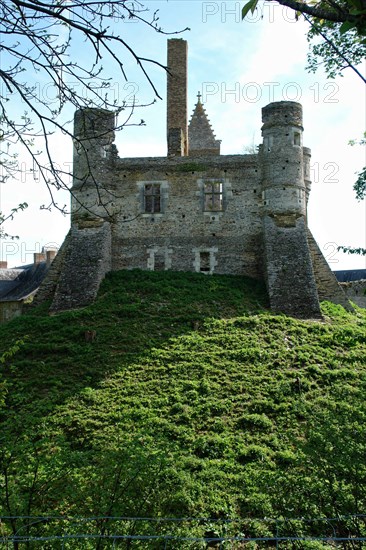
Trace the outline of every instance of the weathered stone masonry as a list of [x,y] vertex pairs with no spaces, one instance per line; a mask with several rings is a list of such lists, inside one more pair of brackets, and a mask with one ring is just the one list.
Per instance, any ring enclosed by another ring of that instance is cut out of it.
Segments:
[[187,44],[184,40],[174,39],[168,41],[168,104],[167,127],[168,156],[159,158],[119,158],[114,143],[114,114],[100,109],[85,109],[75,113],[74,177],[72,207],[72,225],[54,295],[51,311],[55,312],[89,304],[95,297],[101,280],[109,270],[131,269],[193,271],[209,274],[213,273],[243,275],[266,280],[272,309],[303,317],[320,316],[319,295],[347,306],[348,302],[321,254],[307,227],[306,211],[310,188],[309,172],[310,150],[302,145],[302,106],[293,102],[272,103],[263,109],[263,143],[257,155],[220,155],[220,141],[215,138],[204,108],[199,97],[189,125],[187,119]]

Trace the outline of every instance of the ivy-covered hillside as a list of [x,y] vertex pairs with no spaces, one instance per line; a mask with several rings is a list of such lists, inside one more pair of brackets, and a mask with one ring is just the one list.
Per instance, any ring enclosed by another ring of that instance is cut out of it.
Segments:
[[[283,532],[320,538],[329,531],[339,537],[366,536],[365,520],[353,518],[366,510],[366,310],[356,309],[352,314],[335,305],[323,303],[324,321],[301,321],[269,312],[265,290],[259,282],[238,277],[162,272],[127,271],[110,274],[104,281],[95,304],[85,309],[49,317],[45,307],[31,309],[22,317],[0,327],[0,400],[1,404],[0,459],[0,516],[13,517],[0,523],[0,538],[14,532],[46,537],[41,545],[32,542],[30,548],[113,548],[107,535],[117,528],[116,520],[97,519],[103,517],[155,518],[154,522],[129,520],[123,527],[126,533],[186,536],[186,542],[171,539],[168,548],[206,548],[188,537],[269,537]],[[76,524],[65,518],[96,518],[82,528],[104,535],[96,541],[85,538],[63,543],[47,542],[47,536]],[[114,544],[126,548],[164,548],[159,538],[146,542],[121,539]],[[305,541],[279,548],[329,548],[331,543]],[[23,516],[64,518],[30,524]],[[363,548],[362,543],[342,541],[340,548]],[[194,518],[188,521],[164,522],[161,518]],[[250,548],[264,548],[270,543],[257,540]],[[241,542],[230,541],[230,548],[249,548]],[[331,528],[320,518],[336,518]]]

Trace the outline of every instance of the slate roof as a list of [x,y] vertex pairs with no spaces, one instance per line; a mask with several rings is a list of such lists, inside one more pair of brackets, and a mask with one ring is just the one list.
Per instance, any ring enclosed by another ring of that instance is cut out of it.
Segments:
[[359,269],[355,270],[344,270],[334,271],[334,274],[339,282],[347,282],[359,280],[364,279],[366,279],[366,269]]
[[25,299],[38,289],[48,270],[47,262],[41,262],[37,265],[33,264],[9,269],[0,269],[0,301],[19,301]]

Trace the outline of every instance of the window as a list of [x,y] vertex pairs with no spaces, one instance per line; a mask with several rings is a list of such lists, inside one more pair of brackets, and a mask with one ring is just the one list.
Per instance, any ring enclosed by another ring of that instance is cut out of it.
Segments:
[[161,213],[161,184],[145,184],[144,189],[144,209],[145,213]]
[[166,209],[168,198],[169,182],[165,180],[145,180],[141,181],[136,181],[138,193],[136,194],[139,204],[139,209],[143,217],[154,219],[162,217]]
[[300,146],[301,144],[301,136],[299,132],[294,132],[294,145]]
[[212,274],[218,264],[216,257],[218,252],[218,247],[212,247],[210,248],[196,248],[192,249],[194,256],[193,267],[195,272],[200,272],[204,274]]
[[200,271],[203,272],[210,272],[210,253],[208,252],[200,252]]
[[154,260],[154,270],[157,271],[161,271],[165,270],[166,266],[166,264],[165,255],[161,254],[162,253],[159,254],[155,253]]
[[204,211],[223,211],[223,184],[219,182],[212,182],[204,184]]
[[271,147],[272,149],[274,139],[272,135],[270,135],[264,137],[264,151],[267,152],[271,152]]
[[172,263],[172,257],[173,249],[165,247],[155,247],[151,248],[147,248],[147,269],[151,270],[160,271],[171,269]]

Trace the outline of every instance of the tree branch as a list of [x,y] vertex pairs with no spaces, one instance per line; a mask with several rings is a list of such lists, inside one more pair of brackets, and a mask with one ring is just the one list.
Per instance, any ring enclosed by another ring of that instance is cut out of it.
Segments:
[[345,61],[346,67],[350,67],[361,79],[366,85],[366,79],[350,61],[346,57],[332,41],[328,39],[328,38],[321,28],[314,22],[311,21],[307,16],[303,14],[303,16],[305,19],[316,31],[330,46],[336,53],[339,57]]
[[294,10],[303,14],[306,14],[319,19],[324,19],[329,21],[341,23],[347,21],[353,22],[357,23],[360,19],[359,16],[351,14],[349,11],[334,11],[325,9],[319,5],[319,4],[315,6],[294,0],[269,0],[271,1],[275,1],[282,5],[290,8]]

